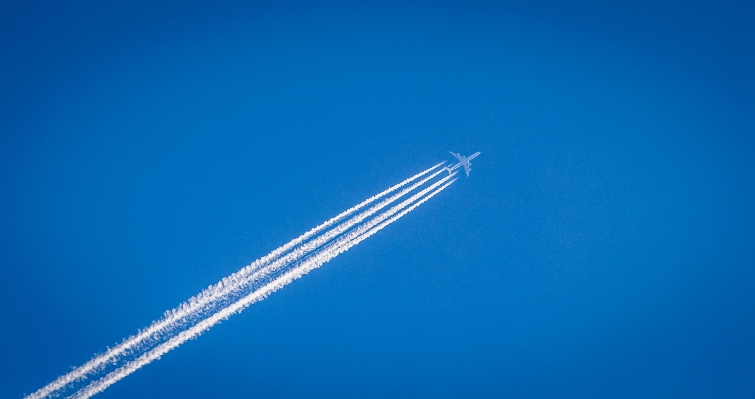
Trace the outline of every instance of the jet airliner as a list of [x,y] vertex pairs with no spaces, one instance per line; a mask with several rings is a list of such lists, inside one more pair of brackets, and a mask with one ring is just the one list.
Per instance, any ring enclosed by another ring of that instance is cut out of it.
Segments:
[[460,162],[451,167],[444,168],[450,173],[454,170],[458,169],[458,168],[463,166],[467,177],[468,177],[471,170],[471,160],[481,154],[477,152],[467,157],[465,157],[457,153],[454,153],[449,151],[449,153],[458,159]]

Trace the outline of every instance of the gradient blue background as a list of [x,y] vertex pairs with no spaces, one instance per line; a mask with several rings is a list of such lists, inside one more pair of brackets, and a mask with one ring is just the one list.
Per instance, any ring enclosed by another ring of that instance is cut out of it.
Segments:
[[405,4],[161,3],[3,2],[0,11],[1,180],[0,243],[0,397],[19,399],[129,335],[197,292],[342,210],[449,156],[446,151],[481,152],[471,175],[366,242],[109,388],[100,398],[402,397],[623,398],[753,398],[755,394],[755,9],[754,3]]

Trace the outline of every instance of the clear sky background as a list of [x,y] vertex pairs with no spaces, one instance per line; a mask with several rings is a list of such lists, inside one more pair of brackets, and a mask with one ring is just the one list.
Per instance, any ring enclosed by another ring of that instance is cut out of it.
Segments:
[[0,193],[0,398],[21,398],[128,336],[200,290],[359,201],[450,156],[448,150],[467,154],[481,150],[472,174],[364,243],[109,388],[100,398],[348,398],[352,397],[671,398],[755,398],[755,4],[682,3],[352,4],[129,2],[3,2],[0,8]]

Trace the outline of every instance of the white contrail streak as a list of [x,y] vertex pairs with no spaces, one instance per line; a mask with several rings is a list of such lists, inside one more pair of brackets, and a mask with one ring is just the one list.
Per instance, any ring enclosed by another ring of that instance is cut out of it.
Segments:
[[67,387],[71,384],[86,378],[90,374],[98,372],[108,364],[116,363],[118,358],[131,354],[139,345],[151,339],[156,334],[170,328],[176,323],[216,299],[219,288],[233,286],[233,282],[242,279],[257,270],[267,265],[295,247],[344,218],[385,196],[429,173],[445,163],[441,162],[369,198],[310,230],[235,273],[225,278],[218,283],[209,287],[171,311],[166,312],[163,318],[154,322],[150,326],[125,340],[113,348],[109,348],[106,352],[95,357],[83,365],[60,377],[51,383],[26,397],[26,399],[41,399]]
[[173,317],[172,322],[156,333],[167,332],[172,328],[181,327],[180,322],[190,317],[199,316],[204,312],[212,308],[212,305],[227,298],[234,293],[268,276],[275,271],[301,258],[371,216],[391,203],[404,196],[443,172],[439,170],[396,194],[382,201],[376,205],[327,231],[313,240],[300,245],[287,254],[264,266],[259,268],[255,271],[250,269],[235,273],[225,278],[219,283],[205,290],[197,296],[204,299],[203,306],[194,306],[192,312],[184,312],[181,318]]
[[334,238],[342,234],[363,221],[388,205],[419,187],[444,171],[440,170],[421,180],[411,186],[392,196],[363,212],[327,231],[315,239],[300,246],[293,250],[288,254],[280,258],[249,276],[244,276],[245,280],[239,279],[235,279],[232,284],[227,284],[223,288],[226,295],[245,286],[260,280],[281,268],[317,249]]
[[[395,206],[375,219],[358,227],[355,231],[348,234],[307,260],[236,302],[226,307],[194,326],[180,333],[168,341],[87,386],[70,397],[74,399],[86,399],[102,391],[116,382],[160,357],[185,342],[196,337],[216,324],[243,310],[250,305],[264,299],[273,292],[292,282],[351,248],[411,211],[453,183],[456,179],[446,182],[454,175],[450,175],[412,197]],[[421,198],[425,194],[435,188],[433,192]],[[408,205],[420,198],[416,203]]]
[[[284,265],[299,258],[316,249],[323,244],[371,216],[386,206],[407,194],[444,171],[440,170],[413,184],[409,187],[386,199],[374,206],[325,232],[320,236],[308,242],[300,244],[315,234],[311,234],[304,239],[296,240],[299,245],[285,255],[261,265],[257,268],[247,267],[221,280],[218,284],[209,287],[199,294],[188,301],[194,311],[202,310],[201,306],[209,304],[212,300],[224,297],[251,281],[249,279],[254,272]],[[349,214],[369,203],[396,190],[392,188],[374,197],[368,202],[366,201],[350,210]],[[172,321],[180,321],[181,317],[189,316],[191,312],[184,312],[179,315],[171,311]],[[409,179],[412,181],[432,170],[431,169]],[[340,215],[333,219],[341,219],[344,217]],[[393,187],[397,188],[406,184],[401,184]],[[295,246],[291,245],[288,249]]]
[[[319,249],[324,244],[362,222],[386,206],[440,174],[442,170],[438,171],[365,211],[334,227],[312,241],[304,242],[362,208],[431,172],[445,163],[440,163],[372,197],[332,218],[237,272],[225,278],[218,283],[209,287],[172,310],[143,330],[102,354],[30,395],[26,399],[38,399],[50,396],[57,396],[61,390],[70,389],[74,383],[93,377],[95,373],[102,372],[107,365],[115,366],[126,356],[137,354],[141,350],[148,349],[147,343],[156,344],[162,339],[170,337],[181,327],[186,328],[190,319],[198,320],[205,313],[213,310],[212,305],[230,299],[233,292],[243,292],[244,288],[257,283],[310,253]],[[196,329],[204,325],[216,315],[229,307],[225,307],[217,313],[198,322],[198,324],[178,334],[99,380],[103,382],[120,371],[129,369],[139,359],[148,359],[150,354],[192,331],[199,331],[196,335],[228,316],[222,318],[205,328]],[[346,235],[347,241],[354,239],[356,232],[365,232],[365,226],[373,226],[450,178],[448,176],[425,190]],[[95,382],[75,393],[73,397],[79,397],[92,389],[97,390],[88,396],[98,392],[123,377],[121,376],[99,389]],[[272,282],[281,281],[282,276],[288,276],[292,272],[288,271],[281,276],[277,276],[263,287],[268,287]],[[447,184],[410,208],[412,209],[452,183]],[[323,255],[319,252],[309,258],[318,260]],[[328,252],[336,244],[329,244],[323,252]],[[338,245],[344,245],[344,238],[338,238]],[[309,259],[299,264],[312,264]],[[180,340],[176,345],[171,346],[169,350],[186,340]],[[265,294],[249,304],[268,296]],[[400,217],[392,218],[389,223]],[[380,230],[387,223],[379,226]],[[296,271],[302,268],[298,265]],[[135,370],[145,364],[140,364]],[[259,288],[253,292],[260,292]]]
[[201,318],[203,313],[213,308],[216,303],[229,299],[231,295],[242,290],[251,285],[256,283],[282,268],[316,250],[329,241],[342,234],[363,221],[388,205],[419,187],[444,171],[440,170],[425,178],[396,194],[382,201],[376,205],[327,231],[313,240],[300,245],[285,255],[251,273],[236,273],[229,278],[223,279],[222,283],[209,288],[198,295],[206,299],[203,307],[195,306],[193,312],[185,313],[181,319],[173,318],[174,322],[164,327],[159,333],[169,333],[172,328],[180,328],[182,320],[186,322],[189,317],[196,318]]

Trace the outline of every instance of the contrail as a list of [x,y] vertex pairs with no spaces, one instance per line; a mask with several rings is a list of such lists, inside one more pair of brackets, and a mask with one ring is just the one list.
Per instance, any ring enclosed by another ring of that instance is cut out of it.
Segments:
[[339,255],[414,209],[453,183],[456,179],[449,181],[412,205],[407,205],[449,179],[451,175],[420,193],[385,212],[392,213],[368,228],[363,228],[351,237],[341,239],[324,250],[290,270],[236,302],[226,307],[189,329],[183,331],[168,341],[87,386],[69,398],[74,399],[86,399],[102,391],[111,385],[142,367],[148,364],[187,341],[196,337],[216,324],[243,310],[250,305],[266,298],[267,296]]
[[313,240],[300,245],[287,254],[255,270],[250,269],[238,272],[224,279],[220,283],[205,290],[197,296],[203,298],[203,302],[195,301],[191,312],[185,311],[179,317],[172,314],[172,322],[156,333],[167,333],[172,328],[181,327],[181,321],[188,322],[190,318],[194,319],[201,316],[214,303],[226,300],[234,293],[270,274],[272,270],[277,270],[317,249],[324,244],[375,214],[386,206],[407,194],[444,171],[440,170],[413,184],[409,187],[386,199],[374,206],[325,232]]
[[179,320],[175,316],[172,322],[156,333],[160,335],[158,338],[171,335],[171,330],[184,328],[192,320],[198,320],[204,317],[203,314],[213,309],[218,302],[226,302],[232,299],[233,295],[260,280],[269,276],[274,272],[282,268],[316,250],[329,241],[342,234],[388,205],[412,191],[443,172],[442,169],[415,183],[398,193],[382,201],[376,205],[327,231],[313,240],[300,245],[287,254],[260,268],[250,275],[241,275],[237,273],[233,278],[225,278],[223,283],[205,290],[201,295],[206,299],[203,307],[195,306],[192,312],[185,312]]
[[247,280],[236,279],[233,284],[224,286],[226,295],[227,294],[259,279],[270,274],[271,272],[296,260],[315,250],[334,238],[342,234],[371,216],[375,214],[386,206],[414,190],[443,172],[442,170],[436,172],[394,195],[380,202],[380,203],[327,231],[315,239],[300,246],[293,250],[288,254],[280,258],[263,268],[260,268],[258,272],[250,276],[245,276]]
[[[165,313],[164,317],[118,345],[51,383],[26,398],[38,399],[53,395],[57,396],[58,391],[71,388],[74,383],[90,378],[91,374],[101,372],[108,366],[117,365],[123,357],[133,355],[142,350],[144,345],[169,337],[172,331],[194,319],[200,317],[204,313],[213,310],[211,304],[230,299],[230,295],[275,273],[304,256],[373,215],[389,204],[435,177],[443,171],[438,171],[365,211],[327,231],[315,240],[305,243],[309,239],[348,216],[387,195],[433,171],[445,163],[440,163],[372,197],[332,218],[237,272],[204,290],[172,310]],[[184,340],[179,339],[191,331],[200,331],[191,336],[196,336],[211,326],[233,314],[234,311],[212,323],[208,324],[214,317],[241,302],[238,301],[175,336],[94,383],[75,393],[73,397],[88,397],[98,392],[152,360],[150,354],[159,353],[158,348],[170,347],[167,351],[181,344]],[[406,206],[408,200],[354,230],[364,232],[364,226],[374,226],[376,220],[384,220],[393,213]],[[312,264],[311,259],[319,259],[336,244],[329,244],[328,249],[318,252],[300,264]],[[426,193],[431,189],[448,180],[451,175],[409,199],[413,201]],[[287,282],[238,308],[237,312],[289,282]],[[449,182],[410,208],[413,209],[453,182]],[[111,375],[118,375],[135,364],[139,364],[136,368],[111,381]],[[283,278],[278,276],[264,286],[266,287]],[[350,232],[347,241],[355,239],[354,232]],[[399,216],[380,226],[378,230],[400,217]],[[338,238],[339,245],[344,246],[344,238]],[[101,382],[112,381],[103,386],[96,385]],[[149,359],[146,363],[138,362],[138,359]],[[243,298],[246,298],[261,290],[257,290]],[[282,276],[288,276],[291,272],[287,271]],[[174,345],[167,345],[172,342],[179,342]],[[292,253],[282,256],[293,249]]]
[[106,366],[117,362],[118,358],[131,354],[133,350],[146,341],[152,340],[154,336],[217,298],[210,293],[216,292],[221,288],[231,286],[237,281],[275,260],[293,248],[344,218],[385,196],[429,173],[445,163],[441,162],[363,201],[301,235],[233,274],[223,279],[218,283],[209,287],[172,310],[165,312],[164,317],[145,328],[104,353],[95,357],[83,365],[60,377],[51,383],[26,397],[26,399],[40,399],[63,389],[76,382],[86,378],[90,374],[99,372]]

